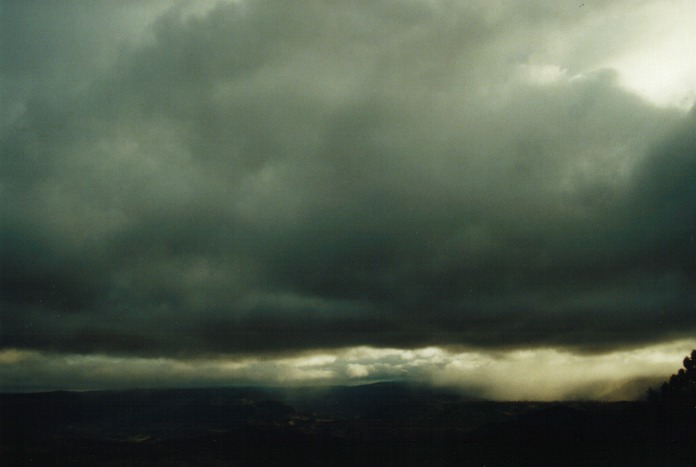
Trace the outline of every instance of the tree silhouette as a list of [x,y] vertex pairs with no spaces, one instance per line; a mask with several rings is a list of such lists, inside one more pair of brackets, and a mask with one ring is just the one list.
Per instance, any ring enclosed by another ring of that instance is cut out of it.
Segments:
[[670,450],[678,446],[686,447],[686,451],[691,459],[696,458],[696,349],[683,360],[683,368],[669,378],[667,382],[663,383],[659,390],[652,389],[648,390],[648,397],[651,402],[652,419],[651,424],[654,428],[655,438]]
[[685,406],[685,408],[696,409],[696,350],[693,350],[690,356],[685,357],[683,364],[684,368],[680,369],[677,373],[671,376],[668,382],[663,383],[659,390],[650,389],[648,392],[648,397],[650,401],[667,403],[672,405]]

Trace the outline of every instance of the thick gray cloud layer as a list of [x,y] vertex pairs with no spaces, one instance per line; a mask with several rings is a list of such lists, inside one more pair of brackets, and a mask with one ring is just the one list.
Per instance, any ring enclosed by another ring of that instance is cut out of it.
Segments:
[[491,347],[554,345],[590,350],[690,336],[696,331],[696,115],[652,105],[622,88],[614,71],[591,67],[606,54],[630,47],[626,39],[607,42],[598,28],[610,26],[618,1],[581,9],[564,2],[360,2],[249,2],[219,5],[206,13],[184,14],[182,6],[146,11],[136,2],[52,3],[2,2],[0,91],[6,110],[0,131],[1,347],[81,352],[133,353],[147,355],[278,351],[362,345],[404,347],[457,345]]

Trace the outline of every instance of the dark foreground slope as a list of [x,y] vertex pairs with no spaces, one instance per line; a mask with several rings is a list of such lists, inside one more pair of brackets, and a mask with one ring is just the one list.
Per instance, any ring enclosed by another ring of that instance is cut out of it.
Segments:
[[0,411],[2,434],[0,457],[3,465],[442,465],[692,465],[696,455],[693,445],[696,439],[692,417],[682,412],[669,412],[645,402],[607,403],[588,402],[562,403],[502,402],[472,401],[459,396],[420,387],[385,383],[367,386],[293,390],[247,388],[73,392],[0,395]]

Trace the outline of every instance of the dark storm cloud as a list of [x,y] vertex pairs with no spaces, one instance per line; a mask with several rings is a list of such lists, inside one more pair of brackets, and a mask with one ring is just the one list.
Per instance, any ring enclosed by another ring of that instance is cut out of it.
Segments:
[[[72,13],[67,2],[53,15],[32,3],[29,11],[18,3],[4,5],[4,21],[30,25],[3,30],[2,93],[12,105],[1,130],[2,346],[63,351],[168,354],[253,352],[366,345],[380,346],[467,345],[488,347],[557,345],[589,350],[687,335],[695,330],[696,121],[675,110],[657,108],[622,89],[611,69],[579,73],[597,52],[579,49],[565,70],[537,62],[549,37],[576,38],[577,11],[530,2],[525,8],[436,2],[294,2],[292,7],[261,1],[219,5],[208,13],[184,15],[178,7],[167,9],[155,22],[132,26],[134,18],[107,1],[86,12]],[[118,28],[100,29],[113,12],[115,24],[128,24],[135,37],[118,37]]]

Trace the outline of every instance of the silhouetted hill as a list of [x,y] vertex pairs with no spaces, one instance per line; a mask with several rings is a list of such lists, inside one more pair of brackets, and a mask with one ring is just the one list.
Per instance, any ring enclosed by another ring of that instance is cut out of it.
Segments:
[[371,385],[289,389],[269,388],[226,388],[0,394],[2,465],[419,465],[692,465],[694,442],[693,420],[689,414],[669,413],[648,402],[601,403],[597,402],[541,403],[537,402],[499,402],[472,400],[444,390],[394,383],[380,383]]
[[279,396],[298,409],[312,412],[325,417],[336,417],[349,418],[376,415],[390,407],[402,407],[410,409],[427,401],[436,402],[474,400],[449,391],[435,389],[429,386],[408,384],[395,382],[381,382],[366,385],[352,386],[306,387],[286,392]]

